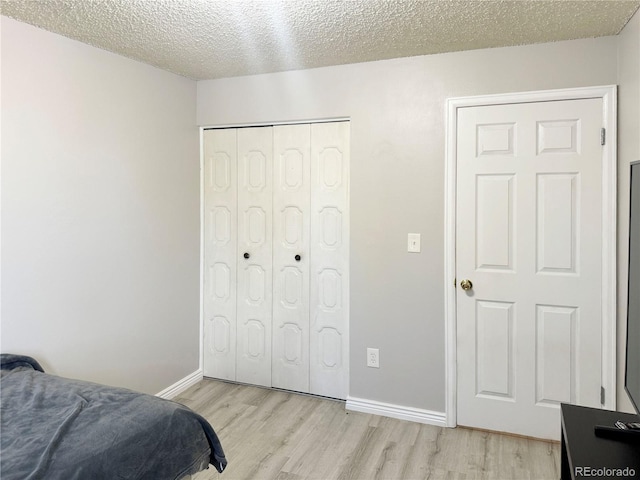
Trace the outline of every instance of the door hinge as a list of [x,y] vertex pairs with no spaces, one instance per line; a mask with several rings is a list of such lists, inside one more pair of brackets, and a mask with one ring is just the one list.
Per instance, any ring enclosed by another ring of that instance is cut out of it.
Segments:
[[601,405],[604,405],[605,403],[605,390],[603,386],[601,386]]
[[606,141],[606,130],[605,128],[601,128],[601,145],[605,145]]

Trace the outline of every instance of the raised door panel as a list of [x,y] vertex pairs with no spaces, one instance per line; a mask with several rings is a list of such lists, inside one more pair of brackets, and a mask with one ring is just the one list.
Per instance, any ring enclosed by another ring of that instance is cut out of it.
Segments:
[[477,301],[476,306],[476,329],[477,333],[475,395],[501,400],[508,400],[513,401],[515,380],[514,337],[515,307],[513,303],[501,302]]
[[500,175],[477,175],[476,180],[476,208],[477,212],[476,241],[476,269],[484,271],[498,270],[508,272],[514,272],[515,244],[515,218],[514,197],[516,180],[514,175],[510,174]]
[[332,123],[312,124],[311,129],[311,253],[310,276],[310,393],[344,399],[348,392],[348,346],[349,342],[348,311],[348,181],[350,150],[348,121]]
[[273,155],[272,128],[238,128],[237,154],[238,196],[237,206],[238,216],[238,244],[237,255],[238,267],[237,298],[236,381],[271,387],[272,283],[272,160]]
[[537,175],[537,236],[536,240],[537,250],[537,269],[538,273],[555,274],[578,274],[578,268],[577,261],[579,257],[577,249],[579,238],[578,222],[580,211],[578,193],[580,189],[580,178],[579,173],[543,173]]
[[535,397],[537,405],[545,405],[559,407],[560,403],[576,403],[577,384],[578,378],[577,371],[580,367],[576,361],[576,335],[580,328],[579,310],[573,307],[540,305],[536,305],[536,347],[535,351],[536,363],[536,393]]
[[273,318],[273,344],[272,383],[274,387],[309,393],[309,276],[310,256],[309,249],[310,217],[310,124],[274,126],[273,213],[273,273],[274,277]]
[[236,131],[232,129],[225,130],[205,130],[203,134],[204,152],[204,272],[204,375],[229,380],[236,380],[236,318],[237,218]]

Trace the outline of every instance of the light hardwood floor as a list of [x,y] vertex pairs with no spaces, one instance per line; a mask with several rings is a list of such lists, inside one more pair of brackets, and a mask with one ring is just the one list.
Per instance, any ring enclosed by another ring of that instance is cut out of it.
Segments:
[[363,480],[386,479],[555,479],[559,479],[560,448],[558,444],[461,428],[449,429],[355,412],[346,411],[342,402],[280,391],[205,379],[173,399],[188,406],[209,420],[219,437],[229,462],[226,472],[219,474],[212,468],[193,476],[194,480],[270,479],[283,480],[316,479],[320,480],[343,479]]

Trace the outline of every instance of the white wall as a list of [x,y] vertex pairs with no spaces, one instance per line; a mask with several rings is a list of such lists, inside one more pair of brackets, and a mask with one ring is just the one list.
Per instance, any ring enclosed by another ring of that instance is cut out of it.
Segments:
[[629,203],[630,162],[640,159],[640,11],[638,11],[618,37],[618,81],[619,85],[618,118],[619,123],[618,134],[618,257],[618,366],[618,408],[622,410],[634,411],[624,389],[624,358],[626,342],[627,291],[628,265]]
[[[350,396],[441,412],[445,410],[444,308],[444,101],[450,97],[519,91],[613,84],[617,82],[616,37],[594,39],[426,56],[308,70],[198,82],[198,125],[205,126],[344,117],[351,117],[351,306],[351,355]],[[410,232],[422,233],[422,254],[406,253],[406,235]],[[380,369],[366,368],[366,347],[380,348]]]
[[198,135],[195,123],[196,83],[157,69],[15,21],[2,16],[2,89],[1,93],[2,137],[2,318],[1,351],[34,355],[50,373],[132,388],[153,394],[199,369],[199,168]]

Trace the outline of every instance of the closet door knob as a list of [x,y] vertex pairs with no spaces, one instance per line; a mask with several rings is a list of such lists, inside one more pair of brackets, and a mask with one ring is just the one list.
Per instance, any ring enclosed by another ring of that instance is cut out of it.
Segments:
[[249,259],[250,258],[250,254],[247,252],[245,252],[243,256],[244,256],[245,259]]
[[297,262],[299,262],[301,260],[301,256],[298,254],[296,255],[294,256],[296,257],[294,257]]

